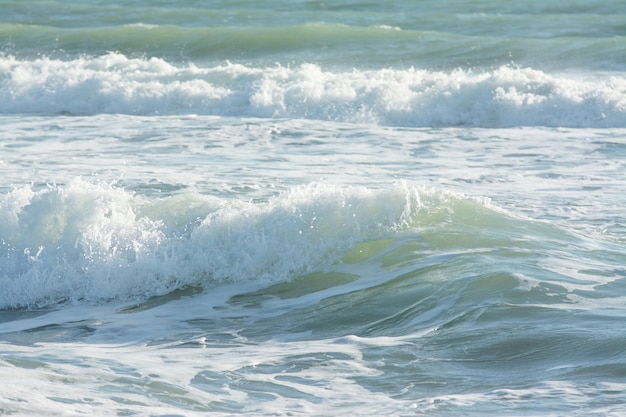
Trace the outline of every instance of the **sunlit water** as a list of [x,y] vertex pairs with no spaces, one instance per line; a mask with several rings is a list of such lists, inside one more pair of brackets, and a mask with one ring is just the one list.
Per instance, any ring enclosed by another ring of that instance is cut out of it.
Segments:
[[31,415],[545,415],[618,416],[626,413],[626,238],[626,80],[624,76],[624,6],[619,2],[527,2],[390,2],[384,6],[350,2],[310,2],[160,5],[84,2],[2,2],[0,38],[0,414]]

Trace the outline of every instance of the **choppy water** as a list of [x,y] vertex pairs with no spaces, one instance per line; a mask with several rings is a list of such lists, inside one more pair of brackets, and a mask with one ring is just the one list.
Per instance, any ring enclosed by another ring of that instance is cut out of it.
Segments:
[[622,2],[393,1],[380,3],[347,1],[199,2],[0,1],[0,415],[448,415],[617,416],[626,414],[626,42],[626,5]]

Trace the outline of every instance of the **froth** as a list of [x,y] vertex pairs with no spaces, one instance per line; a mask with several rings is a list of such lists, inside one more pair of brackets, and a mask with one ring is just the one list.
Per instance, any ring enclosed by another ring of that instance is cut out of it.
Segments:
[[185,285],[213,285],[220,282],[281,281],[329,265],[358,241],[383,235],[406,225],[419,207],[418,192],[404,184],[399,184],[385,191],[356,188],[342,189],[319,184],[300,187],[262,204],[223,200],[190,194],[172,197],[167,200],[144,201],[121,189],[104,184],[93,184],[77,179],[64,186],[56,186],[38,191],[22,188],[2,196],[0,202],[0,272],[0,308],[48,305],[68,301],[100,302],[105,300],[160,295]]
[[[158,223],[134,215],[132,196],[122,190],[76,180],[64,187],[52,187],[36,192],[28,188],[19,188],[1,198],[0,205],[0,216],[3,220],[0,228],[1,270],[0,279],[3,289],[0,299],[0,307],[44,305],[61,301],[75,299],[110,297],[126,292],[131,294],[138,291],[139,282],[133,279],[133,272],[138,272],[138,281],[147,266],[141,259],[151,247],[157,247],[164,237]],[[129,274],[119,275],[125,268],[129,268]]]
[[402,126],[452,126],[461,125],[491,127],[532,126],[595,127],[626,127],[626,79],[620,75],[583,75],[550,74],[529,68],[501,67],[491,71],[475,72],[468,70],[443,72],[413,69],[397,69],[330,71],[313,64],[305,64],[295,67],[276,66],[260,68],[228,63],[216,66],[174,65],[161,59],[131,59],[116,52],[101,56],[68,60],[40,59],[27,61],[5,56],[0,58],[0,71],[6,75],[0,82],[0,93],[10,99],[0,102],[1,113],[85,114],[114,113],[147,115],[158,114],[202,114],[223,116],[297,118]]

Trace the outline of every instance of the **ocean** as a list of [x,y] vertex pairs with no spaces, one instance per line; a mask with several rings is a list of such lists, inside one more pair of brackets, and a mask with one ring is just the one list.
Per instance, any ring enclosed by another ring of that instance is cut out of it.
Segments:
[[626,416],[626,3],[622,0],[414,0],[276,0],[155,1],[139,0],[0,0],[0,415],[31,416]]

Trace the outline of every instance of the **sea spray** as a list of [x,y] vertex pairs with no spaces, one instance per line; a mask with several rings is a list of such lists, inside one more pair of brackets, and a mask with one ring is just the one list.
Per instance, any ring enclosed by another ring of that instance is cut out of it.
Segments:
[[412,127],[437,126],[512,127],[517,126],[606,127],[626,127],[626,78],[618,74],[606,75],[549,74],[537,69],[505,66],[490,70],[459,69],[447,72],[413,68],[341,71],[326,69],[315,64],[261,67],[227,63],[214,66],[173,63],[157,58],[130,58],[117,52],[100,56],[62,60],[47,58],[24,60],[9,56],[0,56],[0,72],[6,75],[0,80],[0,92],[9,99],[0,102],[0,113],[96,115],[104,112],[134,115],[195,114],[236,117],[293,118]]
[[2,228],[2,307],[40,306],[67,301],[101,301],[116,298],[146,297],[163,294],[185,285],[207,285],[222,281],[235,282],[255,280],[279,282],[326,267],[360,241],[377,238],[407,227],[420,209],[419,191],[403,182],[385,190],[350,187],[346,189],[320,184],[297,187],[264,203],[256,203],[182,194],[163,199],[148,200],[136,197],[123,189],[76,179],[64,186],[51,186],[36,192],[24,186],[4,196],[0,209],[5,222]]

